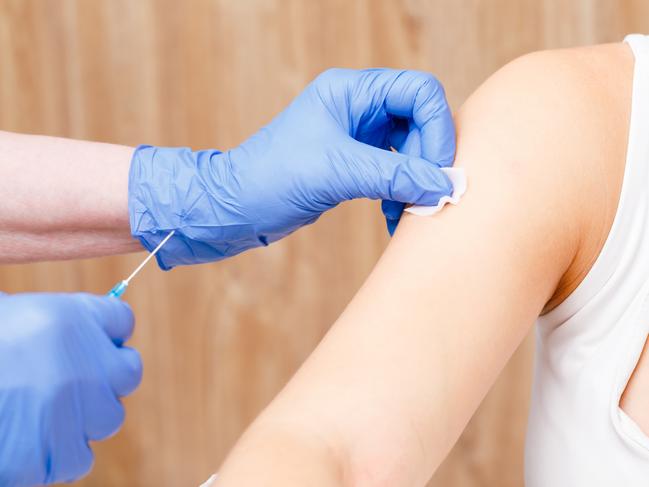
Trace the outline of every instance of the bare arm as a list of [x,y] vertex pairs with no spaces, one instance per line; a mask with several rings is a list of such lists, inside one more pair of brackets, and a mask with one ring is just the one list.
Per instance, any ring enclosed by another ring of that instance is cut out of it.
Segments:
[[542,310],[556,305],[575,288],[597,256],[613,220],[623,172],[633,58],[624,45],[529,55],[507,66],[484,84],[467,102],[457,117],[458,143],[456,165],[467,168],[470,188],[461,203],[430,219],[406,216],[387,250],[361,290],[298,373],[244,435],[223,466],[217,486],[411,486],[424,485],[449,450],[504,365]]
[[2,197],[0,216],[0,263],[79,258],[121,253],[139,250],[141,245],[131,237],[128,218],[127,198],[128,175],[133,148],[122,146],[49,137],[0,132],[0,193]]

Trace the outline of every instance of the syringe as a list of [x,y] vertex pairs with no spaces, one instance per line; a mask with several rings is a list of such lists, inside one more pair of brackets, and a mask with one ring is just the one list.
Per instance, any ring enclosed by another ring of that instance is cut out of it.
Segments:
[[156,253],[160,250],[167,241],[172,237],[176,230],[172,230],[158,245],[143,261],[133,272],[128,278],[124,280],[119,282],[109,291],[108,296],[117,297],[117,298],[121,297],[126,290],[130,282]]

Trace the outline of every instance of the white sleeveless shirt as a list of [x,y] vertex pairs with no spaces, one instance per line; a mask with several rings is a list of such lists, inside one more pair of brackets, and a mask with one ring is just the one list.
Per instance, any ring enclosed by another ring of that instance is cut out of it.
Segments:
[[638,360],[649,331],[649,36],[631,35],[624,40],[632,47],[635,59],[631,117],[626,165],[619,204],[610,233],[592,269],[573,293],[560,306],[538,319],[535,373],[525,455],[526,487],[649,487],[649,438],[619,407],[619,400]]

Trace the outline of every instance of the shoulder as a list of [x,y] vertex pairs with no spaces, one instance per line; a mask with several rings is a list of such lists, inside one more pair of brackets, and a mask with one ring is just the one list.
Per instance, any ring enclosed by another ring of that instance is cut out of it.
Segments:
[[[634,62],[633,55],[627,44],[620,43],[537,53],[518,60],[519,66],[510,67],[522,75],[538,80],[532,81],[540,92],[540,104],[536,109],[544,121],[547,132],[544,136],[545,143],[551,148],[558,141],[559,161],[565,168],[556,168],[569,182],[573,191],[569,210],[576,228],[578,243],[574,257],[562,277],[553,296],[546,306],[546,310],[552,309],[563,301],[579,284],[590,270],[601,251],[611,229],[620,197],[625,168],[631,110]],[[539,83],[544,78],[547,84]],[[556,109],[556,116],[550,113]],[[551,155],[556,153],[548,149]]]
[[[626,146],[633,72],[633,56],[626,44],[610,44],[599,46],[531,53],[514,60],[495,73],[467,100],[457,115],[456,122],[465,132],[479,125],[482,130],[491,125],[493,132],[507,142],[507,151],[513,156],[530,163],[553,154],[558,162],[546,160],[544,165],[551,168],[560,164],[564,167],[569,156],[579,156],[567,166],[580,168],[592,162],[583,160],[600,148],[612,149]],[[607,156],[617,156],[619,152],[612,154],[607,150]],[[594,162],[602,161],[603,157],[596,157]]]
[[612,225],[621,189],[625,163],[633,79],[633,56],[627,44],[620,43],[570,49],[535,52],[514,60],[494,75],[467,102],[460,115],[459,124],[465,120],[486,125],[495,118],[501,130],[508,130],[507,155],[517,162],[517,178],[534,178],[525,188],[539,200],[537,204],[551,211],[549,223],[562,238],[554,245],[561,246],[572,245],[566,254],[571,257],[545,309],[552,309],[573,291],[589,271],[600,252]]
[[486,219],[481,246],[507,246],[510,272],[523,272],[530,276],[543,275],[551,282],[545,310],[553,308],[572,292],[588,272],[600,251],[611,227],[620,193],[626,153],[633,72],[633,55],[624,43],[590,47],[537,52],[520,57],[503,67],[480,86],[456,114],[458,145],[455,165],[466,168],[470,186],[454,217],[466,228],[481,218]]
[[566,96],[571,97],[577,104],[590,101],[595,97],[605,97],[600,101],[616,103],[619,98],[619,89],[630,88],[633,71],[633,54],[626,43],[615,43],[566,49],[539,51],[527,54],[513,60],[494,73],[472,96],[468,101],[479,97],[485,92],[492,90],[499,92],[505,88],[511,96],[528,98],[531,91],[537,92],[543,98],[537,98],[536,102],[554,102],[568,109],[576,106],[566,105]]

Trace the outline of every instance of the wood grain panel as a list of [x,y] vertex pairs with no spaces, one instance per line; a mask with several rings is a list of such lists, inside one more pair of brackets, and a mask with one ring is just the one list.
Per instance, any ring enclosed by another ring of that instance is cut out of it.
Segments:
[[[238,144],[272,118],[319,72],[331,66],[355,67],[390,66],[433,71],[444,81],[450,101],[457,107],[484,78],[510,59],[531,50],[620,40],[627,31],[649,31],[649,4],[643,0],[191,0],[0,0],[0,129],[84,138],[134,145],[140,143],[226,148]],[[355,202],[341,206],[314,225],[274,245],[213,265],[175,270],[166,274],[150,266],[135,282],[127,297],[139,319],[133,343],[144,354],[145,374],[141,389],[126,401],[128,421],[114,439],[95,445],[96,465],[91,475],[77,484],[84,487],[196,485],[210,475],[246,425],[273,396],[309,353],[361,284],[387,243],[377,203]],[[532,338],[519,349],[429,487],[522,486],[522,450],[530,384]],[[11,293],[32,290],[105,292],[137,263],[141,255],[62,263],[0,267],[0,288]]]

